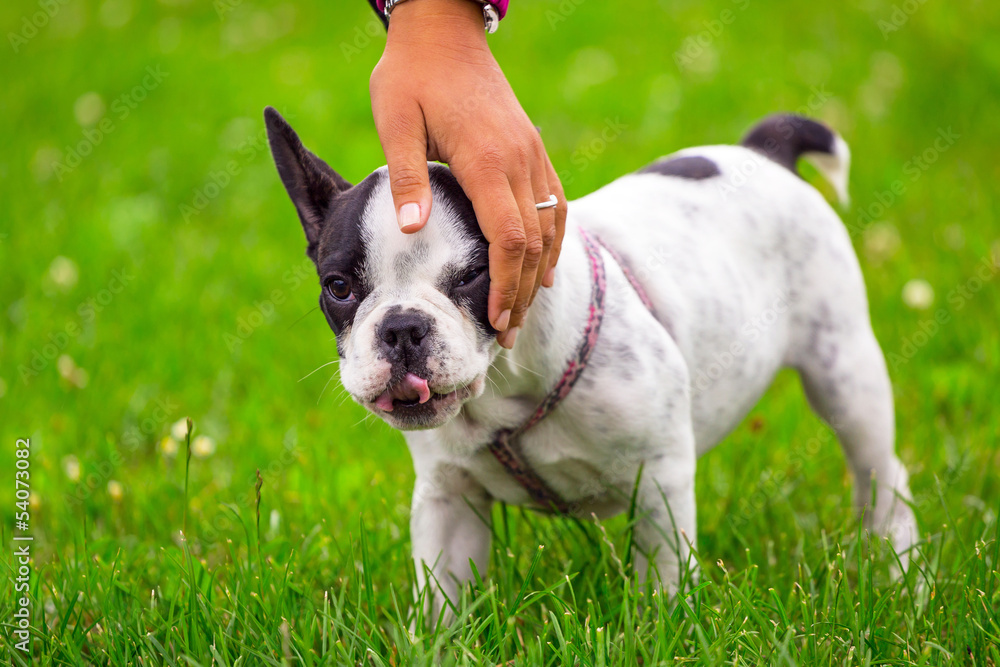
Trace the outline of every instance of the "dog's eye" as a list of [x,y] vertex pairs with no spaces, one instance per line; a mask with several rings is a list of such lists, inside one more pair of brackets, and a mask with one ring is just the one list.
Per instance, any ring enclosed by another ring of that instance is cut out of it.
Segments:
[[488,268],[485,266],[480,266],[470,270],[460,278],[456,285],[460,287],[467,285],[480,276]]
[[327,279],[325,286],[331,297],[339,301],[348,301],[353,299],[354,297],[350,280],[346,278],[336,276]]

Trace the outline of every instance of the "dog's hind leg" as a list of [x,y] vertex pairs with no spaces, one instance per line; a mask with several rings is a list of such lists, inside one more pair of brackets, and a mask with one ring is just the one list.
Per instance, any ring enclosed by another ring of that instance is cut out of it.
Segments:
[[844,320],[828,314],[812,320],[809,349],[797,363],[807,397],[815,410],[835,431],[855,478],[855,503],[864,514],[865,527],[889,538],[905,569],[909,561],[909,552],[918,540],[918,530],[910,505],[912,501],[906,469],[894,452],[895,432],[893,396],[884,358],[866,315],[861,321],[854,319],[855,326],[847,326]]
[[648,576],[652,576],[661,589],[672,596],[685,587],[697,581],[697,571],[691,552],[696,543],[696,505],[694,487],[694,472],[693,436],[688,457],[660,456],[646,461],[636,494],[635,557],[635,570],[641,582]]

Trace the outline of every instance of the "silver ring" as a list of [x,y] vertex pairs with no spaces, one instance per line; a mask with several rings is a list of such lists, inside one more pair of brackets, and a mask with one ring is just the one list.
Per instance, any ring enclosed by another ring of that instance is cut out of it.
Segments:
[[540,203],[536,203],[536,209],[541,210],[556,207],[558,203],[558,198],[554,194],[549,197],[547,201]]

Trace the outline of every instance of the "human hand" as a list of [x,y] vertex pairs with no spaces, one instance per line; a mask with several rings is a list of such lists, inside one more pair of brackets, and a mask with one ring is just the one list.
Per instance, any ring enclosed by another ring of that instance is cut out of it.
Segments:
[[[487,46],[481,7],[471,0],[413,0],[399,4],[392,12],[384,54],[372,74],[370,88],[375,123],[386,156],[393,198],[401,231],[415,233],[427,223],[432,201],[426,161],[445,161],[471,201],[489,247],[490,294],[488,315],[502,346],[511,348],[539,285],[552,286],[566,221],[566,203],[563,190],[539,136]],[[534,204],[547,201],[553,193],[559,201],[556,207],[537,211]]]

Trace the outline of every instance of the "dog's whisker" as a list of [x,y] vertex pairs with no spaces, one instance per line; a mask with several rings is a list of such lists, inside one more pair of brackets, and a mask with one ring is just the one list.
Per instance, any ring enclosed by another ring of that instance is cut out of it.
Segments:
[[327,381],[322,390],[317,400],[317,405],[319,405],[321,399],[326,390],[330,383],[337,375],[336,371]]
[[[493,388],[498,392],[500,391],[500,387],[499,386],[494,379],[492,379],[488,374],[484,376],[490,383],[491,383]],[[494,396],[496,396],[496,393],[494,393]]]
[[301,378],[298,382],[300,382],[314,374],[320,370],[332,364],[340,363],[340,359],[336,359],[323,364]]
[[489,381],[493,384],[490,386],[491,396],[493,398],[495,398],[501,393],[499,387],[494,380]]
[[[510,380],[506,376],[499,368],[494,367],[493,371],[494,370],[497,372],[507,385],[509,389],[511,386]],[[498,384],[497,385],[497,390],[502,392]],[[489,375],[486,376],[489,377]],[[495,381],[494,382],[496,385]]]
[[516,362],[509,358],[507,358],[506,361],[517,368],[518,368],[534,375],[540,378],[543,376],[538,372],[523,365]]
[[342,407],[352,398],[350,393],[346,389],[339,385],[338,388],[342,394],[341,398],[338,404],[338,407]]
[[287,328],[290,330],[296,325],[303,320],[310,314],[319,308],[318,304],[312,308],[301,316]]

